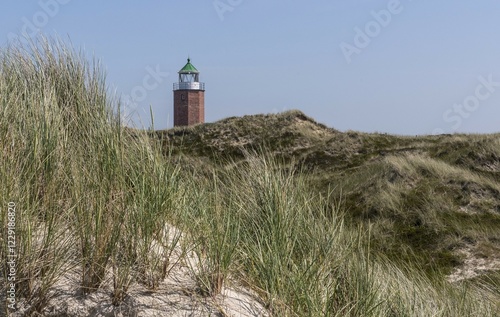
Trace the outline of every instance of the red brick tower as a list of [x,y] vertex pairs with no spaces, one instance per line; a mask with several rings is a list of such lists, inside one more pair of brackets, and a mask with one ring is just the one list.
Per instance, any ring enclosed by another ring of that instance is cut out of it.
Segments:
[[188,58],[187,63],[178,73],[179,75],[179,79],[178,83],[174,83],[173,91],[174,95],[174,126],[187,126],[200,123],[204,123],[204,98],[205,84],[200,82],[199,81],[199,71],[190,63],[190,59]]

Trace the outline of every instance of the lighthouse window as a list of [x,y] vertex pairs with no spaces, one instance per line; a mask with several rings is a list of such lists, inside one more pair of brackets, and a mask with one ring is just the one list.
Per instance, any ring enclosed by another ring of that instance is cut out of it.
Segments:
[[183,100],[185,100],[185,95],[183,94],[181,94],[181,100],[185,101]]

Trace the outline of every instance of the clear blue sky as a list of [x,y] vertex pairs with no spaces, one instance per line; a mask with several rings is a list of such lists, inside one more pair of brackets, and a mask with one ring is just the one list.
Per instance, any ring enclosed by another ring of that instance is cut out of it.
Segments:
[[337,0],[297,1],[219,0],[192,1],[62,0],[18,1],[3,1],[0,13],[0,44],[5,46],[9,38],[26,30],[28,34],[42,33],[71,39],[73,45],[100,59],[106,67],[109,88],[125,98],[136,93],[136,101],[127,101],[128,113],[136,114],[134,121],[149,127],[149,105],[153,109],[156,128],[172,127],[172,85],[177,79],[177,71],[184,66],[188,54],[200,73],[201,81],[206,82],[206,122],[215,121],[226,117],[298,109],[320,122],[343,131],[350,130],[404,134],[428,134],[440,132],[500,132],[500,2],[496,0],[468,1],[390,0],[357,1]]

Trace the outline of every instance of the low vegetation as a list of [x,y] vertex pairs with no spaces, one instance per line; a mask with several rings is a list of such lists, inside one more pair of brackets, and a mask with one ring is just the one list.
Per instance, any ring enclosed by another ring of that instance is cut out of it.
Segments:
[[330,197],[332,203],[341,202],[347,224],[371,226],[371,247],[373,252],[382,253],[393,261],[405,266],[411,265],[423,270],[428,275],[447,276],[463,265],[465,251],[484,259],[491,270],[500,270],[500,135],[448,135],[415,137],[380,134],[370,134],[351,131],[343,133],[319,124],[299,111],[289,111],[281,114],[246,116],[239,118],[230,118],[214,123],[156,132],[164,141],[164,148],[170,150],[172,155],[199,169],[211,164],[216,167],[227,166],[222,157],[242,158],[244,151],[265,147],[271,155],[282,160],[286,169],[300,169],[307,177],[308,184],[317,192]]
[[[228,284],[239,283],[257,294],[270,316],[496,316],[500,313],[499,274],[492,270],[452,284],[445,276],[464,263],[458,251],[467,248],[473,256],[491,259],[499,258],[498,136],[434,136],[415,138],[337,131],[323,126],[299,112],[229,118],[216,123],[161,131],[139,131],[124,127],[117,112],[120,102],[108,94],[101,67],[62,43],[42,39],[29,46],[11,46],[0,51],[0,177],[0,243],[2,294],[8,293],[7,203],[16,203],[16,310],[10,309],[6,300],[0,303],[1,314],[48,315],[57,292],[53,286],[68,273],[79,274],[79,296],[92,296],[110,275],[113,289],[109,295],[116,308],[124,303],[131,285],[139,282],[153,293],[175,266],[187,262],[195,279],[197,296],[217,298]],[[174,250],[184,250],[174,258]]]

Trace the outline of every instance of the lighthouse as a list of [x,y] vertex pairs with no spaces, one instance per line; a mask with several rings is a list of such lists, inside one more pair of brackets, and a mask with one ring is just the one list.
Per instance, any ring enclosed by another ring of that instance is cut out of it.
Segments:
[[199,72],[191,63],[189,57],[187,60],[187,64],[178,72],[179,76],[178,82],[173,84],[174,106],[174,126],[187,126],[200,123],[204,123],[204,100],[205,84],[199,81]]

